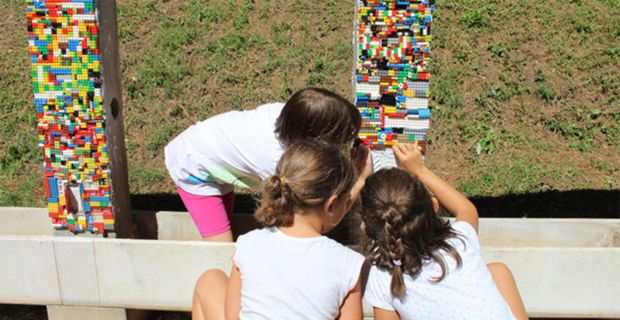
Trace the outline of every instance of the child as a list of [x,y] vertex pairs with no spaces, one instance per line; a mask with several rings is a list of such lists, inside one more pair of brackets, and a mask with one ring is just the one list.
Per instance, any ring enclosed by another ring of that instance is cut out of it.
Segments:
[[335,146],[316,141],[301,141],[290,146],[278,163],[275,174],[264,181],[260,204],[255,217],[266,227],[240,236],[237,241],[230,280],[221,270],[207,271],[198,281],[194,292],[193,319],[233,319],[347,319],[361,319],[362,313],[359,274],[364,260],[363,256],[340,244],[322,235],[340,222],[359,193],[365,178],[370,172],[370,163],[367,149],[352,150],[353,157],[362,169],[357,179],[352,165]]
[[[381,170],[369,177],[362,192],[362,217],[368,239],[365,249],[367,257],[372,264],[364,297],[374,308],[375,319],[493,319],[528,319],[512,275],[504,264],[491,264],[487,267],[482,260],[479,241],[477,236],[478,214],[473,204],[455,189],[424,166],[420,152],[416,145],[396,145],[394,151],[397,161],[404,171],[395,168]],[[457,219],[452,225],[438,216],[439,202]]]
[[169,143],[165,149],[166,167],[175,183],[180,196],[204,240],[216,241],[233,241],[230,229],[229,216],[232,212],[234,186],[246,188],[257,187],[261,181],[274,173],[276,164],[282,154],[291,143],[300,139],[309,138],[321,139],[341,147],[354,139],[360,127],[361,118],[356,107],[344,98],[328,90],[316,88],[306,88],[294,94],[285,104],[279,103],[266,104],[250,111],[231,111],[215,116],[191,126]]

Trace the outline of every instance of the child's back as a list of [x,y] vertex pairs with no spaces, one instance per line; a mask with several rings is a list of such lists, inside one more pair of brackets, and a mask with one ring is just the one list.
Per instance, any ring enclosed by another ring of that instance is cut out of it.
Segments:
[[[337,225],[352,206],[371,167],[368,150],[360,146],[354,148],[350,153],[359,171],[357,175],[352,164],[336,146],[315,140],[303,140],[291,144],[278,163],[274,174],[263,182],[260,203],[254,217],[266,228],[253,231],[239,237],[236,246],[230,279],[219,270],[212,270],[205,273],[198,282],[195,290],[194,311],[196,318],[221,319],[225,313],[220,306],[225,305],[226,319],[324,319],[359,320],[362,316],[360,270],[365,259],[362,255],[322,235]],[[224,300],[221,292],[227,293]]]
[[[468,319],[485,320],[514,319],[513,313],[521,319],[528,318],[511,275],[509,280],[504,264],[501,277],[499,272],[492,272],[483,261],[477,232],[478,214],[474,205],[455,189],[424,166],[418,145],[398,145],[393,148],[396,158],[405,171],[396,168],[380,170],[367,179],[362,194],[362,216],[368,238],[365,251],[372,265],[364,297],[374,308],[375,318],[379,320],[408,319]],[[440,202],[457,219],[453,225],[438,216]]]
[[345,297],[356,284],[363,259],[361,255],[324,236],[301,238],[287,235],[277,228],[273,227],[253,231],[240,237],[237,241],[236,250],[233,260],[242,276],[240,319],[252,319],[257,316],[269,315],[269,319],[333,319],[337,317],[341,304]]
[[403,300],[392,296],[390,288],[392,273],[372,265],[369,277],[369,281],[364,296],[372,305],[387,310],[396,310],[403,319],[487,319],[491,320],[502,319],[513,319],[511,312],[494,283],[487,267],[481,257],[479,241],[475,231],[470,224],[464,221],[459,221],[452,225],[453,229],[462,235],[462,237],[447,239],[448,244],[454,248],[461,258],[461,266],[457,268],[457,262],[448,254],[442,251],[438,252],[446,262],[447,275],[439,282],[431,281],[442,275],[442,270],[439,264],[434,261],[425,261],[420,273],[414,277],[404,274],[405,295]]
[[202,194],[204,188],[212,188],[205,182],[211,182],[229,185],[229,190],[222,193],[231,192],[232,186],[247,187],[255,187],[259,181],[266,178],[274,172],[277,161],[283,152],[283,147],[276,135],[274,123],[284,107],[283,103],[264,104],[254,110],[226,112],[197,123],[187,129],[168,144],[165,149],[166,157],[166,165],[175,183],[183,186],[184,190],[194,194]]

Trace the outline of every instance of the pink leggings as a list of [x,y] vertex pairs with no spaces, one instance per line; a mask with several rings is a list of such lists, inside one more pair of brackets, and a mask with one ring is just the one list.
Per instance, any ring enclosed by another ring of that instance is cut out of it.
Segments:
[[207,196],[191,194],[177,186],[178,192],[184,204],[191,216],[202,237],[209,237],[221,234],[231,229],[229,217],[233,210],[234,191],[221,196],[219,195]]

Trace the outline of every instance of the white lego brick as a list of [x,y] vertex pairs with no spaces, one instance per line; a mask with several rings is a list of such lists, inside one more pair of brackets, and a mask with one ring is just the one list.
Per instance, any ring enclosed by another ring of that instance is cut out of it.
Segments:
[[373,98],[378,99],[380,96],[380,85],[376,84],[360,83],[356,83],[356,92],[359,93],[370,94],[372,99]]
[[411,110],[420,109],[428,109],[429,105],[428,103],[428,99],[426,98],[407,97],[406,100],[406,108]]
[[418,130],[428,130],[430,123],[429,119],[411,119],[393,118],[385,117],[385,127],[388,128],[392,127],[393,128],[402,128]]

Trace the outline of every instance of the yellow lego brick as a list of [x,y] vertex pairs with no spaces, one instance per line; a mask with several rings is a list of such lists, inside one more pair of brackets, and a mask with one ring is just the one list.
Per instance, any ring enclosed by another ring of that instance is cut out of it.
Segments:
[[51,213],[57,213],[59,211],[58,208],[58,204],[54,203],[48,203],[48,211]]
[[103,223],[105,224],[103,225],[113,225],[114,223],[114,219],[104,219]]
[[388,106],[384,107],[384,112],[387,113],[395,113],[397,109],[396,107],[386,107]]

